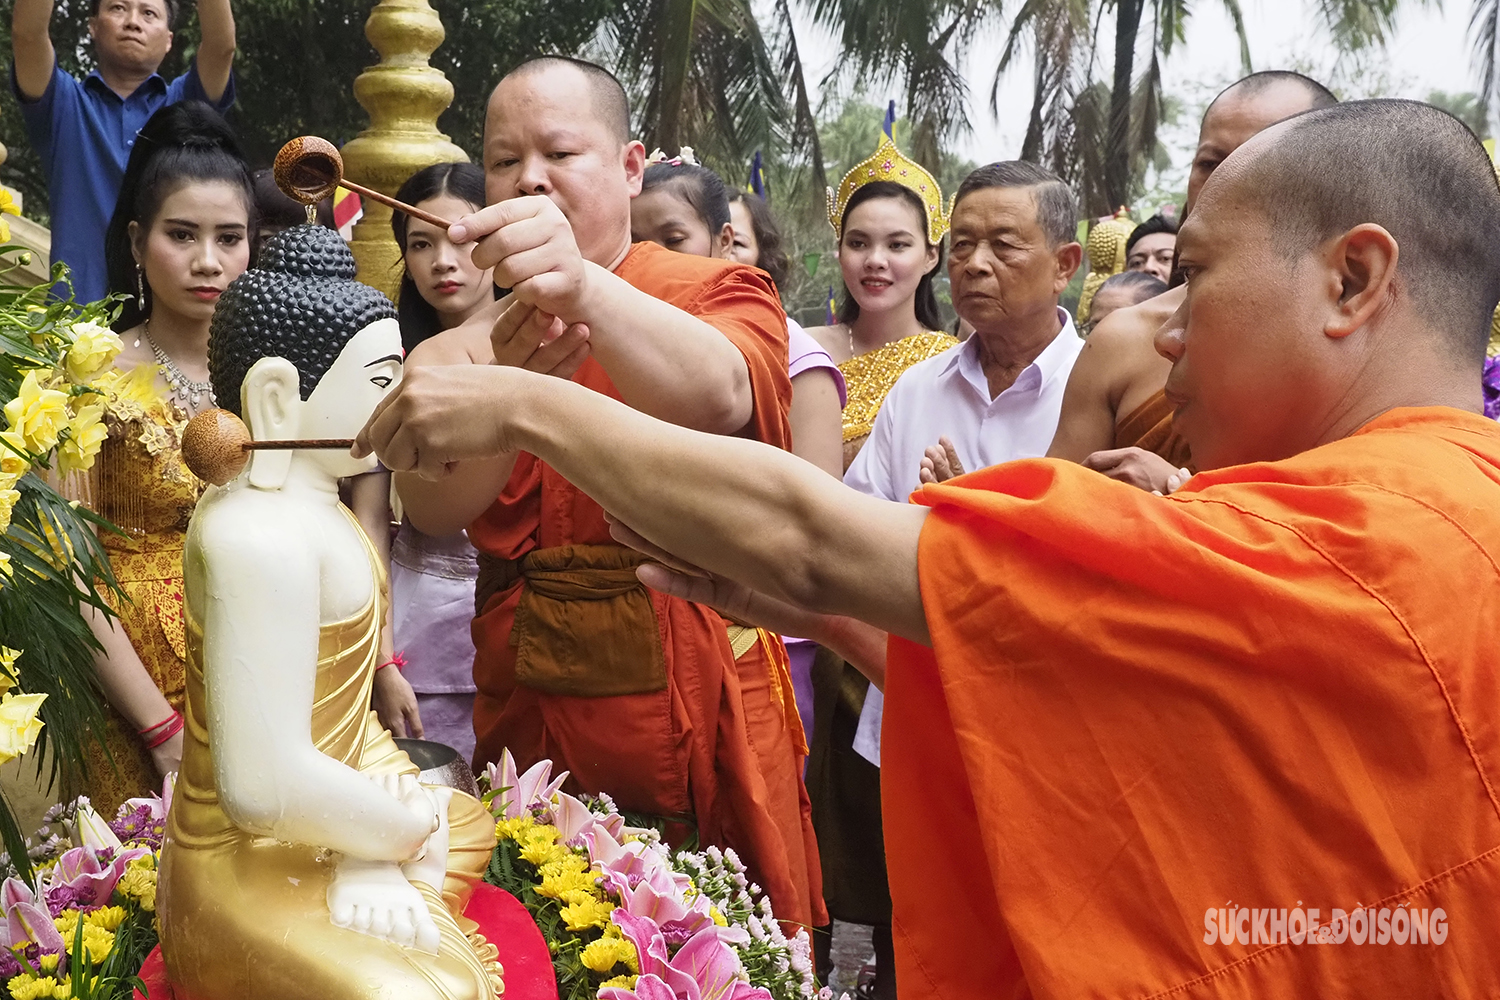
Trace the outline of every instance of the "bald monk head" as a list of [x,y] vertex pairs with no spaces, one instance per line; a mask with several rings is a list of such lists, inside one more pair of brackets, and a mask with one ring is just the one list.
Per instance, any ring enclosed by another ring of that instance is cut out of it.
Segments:
[[1304,75],[1288,71],[1263,71],[1242,78],[1219,93],[1206,110],[1200,126],[1199,142],[1190,171],[1184,214],[1189,213],[1209,176],[1232,152],[1253,136],[1274,124],[1306,111],[1329,107],[1338,103],[1337,97],[1323,85]]
[[1156,337],[1157,349],[1173,363],[1165,389],[1176,408],[1176,422],[1200,468],[1279,460],[1348,435],[1376,416],[1396,407],[1446,405],[1482,413],[1479,375],[1491,317],[1500,295],[1500,189],[1487,153],[1467,127],[1437,108],[1411,101],[1380,100],[1349,103],[1304,114],[1260,133],[1231,154],[1202,187],[1197,204],[1178,235],[1179,264],[1188,280],[1185,301]]
[[559,57],[543,57],[523,63],[500,81],[490,98],[486,119],[484,153],[487,199],[491,204],[523,196],[542,195],[553,201],[570,221],[583,258],[612,269],[624,255],[630,245],[630,200],[639,193],[646,155],[641,142],[630,140],[629,104],[623,86],[606,69],[584,61]]
[[[1149,490],[1166,490],[1169,477],[1191,461],[1180,435],[1173,432],[1170,407],[1161,394],[1168,367],[1153,345],[1154,334],[1181,304],[1183,289],[1179,288],[1133,307],[1123,308],[1097,324],[1069,377],[1057,431],[1048,455],[1080,462],[1104,474]],[[1243,143],[1271,125],[1305,112],[1335,105],[1338,101],[1328,89],[1308,77],[1288,71],[1269,71],[1249,75],[1224,89],[1205,111],[1190,173],[1184,218],[1194,209],[1201,191],[1214,170]]]

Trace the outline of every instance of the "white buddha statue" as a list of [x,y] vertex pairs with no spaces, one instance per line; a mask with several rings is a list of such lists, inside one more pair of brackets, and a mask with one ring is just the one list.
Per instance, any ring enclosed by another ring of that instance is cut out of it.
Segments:
[[[194,1000],[332,1000],[342,998],[489,1000],[502,990],[496,950],[460,914],[495,845],[493,820],[471,796],[417,783],[418,768],[396,747],[369,707],[383,613],[384,574],[355,518],[339,503],[338,480],[374,468],[339,449],[255,451],[243,474],[203,495],[189,527],[184,560],[189,659],[186,746],[161,862],[159,897],[163,957],[179,995]],[[306,225],[284,231],[265,246],[259,265],[232,284],[217,309],[210,340],[211,371],[218,400],[236,402],[253,439],[353,438],[401,372],[402,348],[393,308],[381,294],[353,281],[354,261],[336,232]]]

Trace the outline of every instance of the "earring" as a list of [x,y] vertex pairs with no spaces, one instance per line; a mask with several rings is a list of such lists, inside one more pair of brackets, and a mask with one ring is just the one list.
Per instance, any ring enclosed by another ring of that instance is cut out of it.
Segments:
[[137,305],[139,310],[144,311],[145,307],[144,280],[143,268],[138,262],[137,267],[137,287],[138,291],[137,298]]

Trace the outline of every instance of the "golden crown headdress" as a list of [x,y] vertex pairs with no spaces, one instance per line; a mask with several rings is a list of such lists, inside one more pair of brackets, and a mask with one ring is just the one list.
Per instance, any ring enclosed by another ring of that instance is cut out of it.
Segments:
[[854,192],[867,184],[882,181],[894,182],[910,189],[922,200],[925,210],[928,242],[937,245],[948,231],[952,206],[951,200],[945,207],[940,188],[936,180],[926,169],[900,152],[889,135],[882,135],[881,142],[872,156],[849,171],[842,180],[836,192],[831,188],[827,190],[828,218],[838,238],[842,239],[842,220],[847,205]]

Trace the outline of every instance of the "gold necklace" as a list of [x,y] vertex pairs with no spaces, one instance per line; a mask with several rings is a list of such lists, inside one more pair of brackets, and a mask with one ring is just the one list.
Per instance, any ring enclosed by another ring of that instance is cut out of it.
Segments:
[[202,396],[206,393],[212,406],[217,406],[216,397],[210,381],[198,382],[188,378],[154,340],[149,333],[149,317],[143,321],[145,337],[158,363],[159,369],[166,380],[170,391],[185,409],[196,408],[199,404]]

